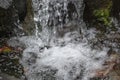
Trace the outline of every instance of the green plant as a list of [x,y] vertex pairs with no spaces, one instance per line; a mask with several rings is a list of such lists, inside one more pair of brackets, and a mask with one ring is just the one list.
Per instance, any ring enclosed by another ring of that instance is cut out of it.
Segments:
[[94,16],[98,19],[96,20],[100,21],[104,23],[104,25],[108,26],[112,24],[111,23],[109,16],[110,16],[110,12],[109,9],[97,9],[99,10],[94,10],[93,15],[94,13]]

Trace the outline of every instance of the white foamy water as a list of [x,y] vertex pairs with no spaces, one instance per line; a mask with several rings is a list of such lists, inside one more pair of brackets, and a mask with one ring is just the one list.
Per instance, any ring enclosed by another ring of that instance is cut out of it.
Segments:
[[[79,30],[77,26],[75,25],[83,25],[81,24],[82,20],[82,15],[83,11],[82,13],[83,7],[83,0],[31,0],[33,1],[34,15],[34,19],[36,23],[36,31],[35,35],[41,37],[45,42],[46,40],[46,44],[47,42],[48,44],[51,39],[51,37],[54,38],[55,36],[59,36],[59,34],[68,32],[70,30],[66,29],[65,31],[65,28],[63,30],[63,27],[65,27],[67,28],[70,24],[70,27],[72,24],[75,28],[73,29]],[[71,29],[72,31],[72,28]],[[42,31],[39,31],[40,30]]]
[[[93,50],[89,47],[91,46],[86,45],[86,43],[82,43],[76,44],[72,42],[66,42],[66,45],[62,46],[58,46],[51,44],[54,46],[45,46],[40,38],[36,38],[32,36],[33,37],[24,37],[20,39],[21,42],[25,42],[23,43],[26,44],[27,48],[25,49],[23,53],[23,57],[21,61],[26,71],[25,73],[28,79],[29,80],[88,80],[94,76],[96,68],[97,69],[101,69],[104,62],[107,56],[106,57],[106,52],[107,50],[100,51],[98,50]],[[67,36],[66,38],[68,38]]]

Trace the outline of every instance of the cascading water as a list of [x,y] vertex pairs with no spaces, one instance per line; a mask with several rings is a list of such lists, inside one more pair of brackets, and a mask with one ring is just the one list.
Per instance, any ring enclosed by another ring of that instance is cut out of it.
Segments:
[[[35,14],[35,15],[34,19],[37,24],[36,23],[36,28],[37,32],[36,35],[42,37],[43,40],[44,38],[44,41],[49,42],[50,39],[51,41],[51,37],[57,36],[61,36],[65,33],[69,31],[74,29],[78,30],[77,25],[79,25],[82,21],[82,17],[83,1],[77,0],[49,0],[33,0],[33,6]],[[37,30],[39,29],[41,28],[41,32]],[[68,28],[69,26],[69,30]]]
[[[87,43],[85,38],[83,37],[85,32],[83,31],[84,23],[82,20],[83,8],[84,8],[83,4],[83,0],[33,0],[34,15],[35,15],[34,19],[36,24],[36,31],[35,36],[31,36],[23,37],[19,39],[22,42],[26,45],[26,49],[24,50],[23,55],[21,62],[25,69],[25,74],[28,80],[90,80],[94,75],[96,69],[98,69],[102,68],[102,64],[103,64],[107,56],[106,55],[107,50],[105,49],[102,51],[96,50],[92,50],[88,44]],[[90,38],[95,36],[92,32],[88,32],[91,33]]]

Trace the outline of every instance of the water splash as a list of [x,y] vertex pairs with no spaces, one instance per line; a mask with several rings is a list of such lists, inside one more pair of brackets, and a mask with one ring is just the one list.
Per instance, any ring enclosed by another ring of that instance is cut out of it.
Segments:
[[[25,69],[25,74],[28,79],[29,80],[90,80],[90,78],[94,76],[94,70],[102,68],[102,64],[103,64],[107,56],[106,55],[107,50],[100,51],[98,50],[92,50],[88,44],[86,38],[84,38],[84,33],[86,33],[85,29],[84,29],[80,27],[85,27],[82,17],[83,11],[83,1],[81,0],[33,0],[34,15],[35,15],[34,19],[36,23],[36,31],[35,36],[31,36],[19,38],[19,41],[25,44],[26,45],[26,49],[24,50],[23,55],[21,62]],[[94,33],[93,36],[92,32],[87,32],[92,35],[88,38],[90,38],[94,37]]]
[[75,44],[70,42],[66,42],[66,45],[62,46],[44,46],[43,41],[39,39],[35,39],[35,37],[23,37],[25,38],[21,38],[21,41],[25,42],[28,47],[24,50],[23,57],[22,61],[21,62],[26,70],[26,75],[28,79],[29,80],[88,80],[95,75],[94,74],[94,73],[96,69],[98,69],[102,68],[102,64],[103,64],[106,58],[106,52],[107,50],[102,51],[94,50],[91,49],[90,46],[89,46],[84,43]]
[[64,36],[62,35],[66,33],[67,32],[71,32],[73,30],[77,30],[79,31],[78,25],[81,25],[84,23],[81,24],[82,20],[83,1],[81,0],[73,0],[75,1],[71,0],[33,0],[33,6],[35,14],[33,15],[35,15],[34,19],[36,23],[36,26],[39,28],[36,28],[38,32],[36,34],[37,36],[42,37],[42,39],[48,43],[51,39],[51,37],[60,36]]

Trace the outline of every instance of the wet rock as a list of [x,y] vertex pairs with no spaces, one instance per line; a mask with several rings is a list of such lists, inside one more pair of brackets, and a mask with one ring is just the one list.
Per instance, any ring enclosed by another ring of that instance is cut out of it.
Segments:
[[35,26],[34,21],[33,17],[34,19],[34,17],[32,5],[32,0],[26,0],[26,3],[27,7],[26,5],[27,11],[26,16],[23,23],[22,24],[24,32],[28,34],[26,35],[30,35],[34,33]]
[[117,30],[115,24],[116,26],[116,22],[114,25],[113,17],[118,20],[117,27],[119,27],[120,25],[119,23],[120,19],[120,1],[118,0],[94,0],[90,1],[88,0],[84,0],[85,5],[84,14],[83,13],[84,20],[89,27],[94,27],[103,32],[107,32],[109,29],[113,30]]
[[111,48],[117,52],[120,52],[120,33],[119,32],[113,33],[112,32],[110,33],[106,34],[108,33],[98,33],[96,36],[95,42],[94,40],[92,41],[91,39],[91,42],[95,48],[96,45],[98,48],[98,46],[102,48],[102,47]]
[[0,7],[0,35],[1,39],[3,37],[9,37],[15,35],[14,29],[16,28],[17,30],[17,25],[16,25],[18,20],[18,16],[16,11],[14,7],[13,8],[13,4],[7,9],[3,9],[5,8]]
[[21,53],[15,52],[11,51],[13,52],[4,52],[0,53],[0,71],[9,75],[14,76],[18,78],[20,78],[24,75],[23,72],[24,72],[23,69],[22,65],[19,63],[19,60]]
[[12,0],[1,0],[0,3],[0,7],[5,8],[3,9],[8,9],[8,7],[12,4]]
[[[119,18],[120,16],[119,17],[120,7],[119,9],[120,4],[119,6],[120,1],[118,0],[94,0],[90,1],[88,0],[83,1],[85,2],[84,20],[88,26],[88,28],[92,27],[96,28],[96,34],[95,38],[91,39],[92,40],[88,39],[90,44],[92,44],[93,47],[98,49],[102,49],[104,47],[111,48],[115,50],[116,52],[120,52],[120,39],[119,35],[120,37],[119,28],[120,30],[119,25]],[[118,22],[116,19],[114,23],[114,20],[110,17],[116,17],[118,20]]]
[[114,63],[114,65],[110,71],[109,70],[108,76],[109,76],[111,80],[119,80],[120,78],[120,54],[114,51],[111,51],[110,49],[109,53],[111,53],[111,54],[108,61],[112,62],[113,63],[109,63],[109,65]]
[[111,10],[112,16],[116,17],[120,22],[120,7],[119,3],[120,5],[120,0],[112,0],[113,1],[112,12]]
[[84,14],[83,18],[84,16],[84,21],[89,24],[90,24],[90,26],[98,27],[105,26],[103,28],[106,26],[110,26],[110,21],[109,16],[110,18],[110,13],[112,5],[112,1],[110,0],[94,0],[90,1],[88,0],[83,1],[85,2],[85,7]]
[[120,54],[115,52],[116,51],[114,51],[110,49],[107,54],[108,54],[108,57],[103,65],[103,68],[95,71],[96,72],[94,78],[89,79],[92,80],[119,80],[120,76]]
[[19,17],[20,22],[23,22],[26,16],[27,12],[27,4],[26,0],[13,0],[14,2],[13,3],[15,7],[15,8],[17,11],[17,13]]
[[72,32],[77,30],[78,32],[79,30],[78,25],[74,24],[74,22],[69,23],[71,24],[65,25],[61,28],[62,27],[58,27],[57,30],[57,34],[56,32],[57,36],[61,37],[66,36],[64,35],[68,32]]
[[[24,33],[29,34],[33,31],[34,23],[33,19],[32,6],[32,0],[18,0],[20,1],[16,0],[1,0],[0,5],[0,35],[1,39],[3,37],[8,37],[17,36],[24,35]],[[6,4],[7,7],[5,7]],[[4,3],[5,5],[3,5]]]
[[[1,40],[0,47],[0,77],[3,79],[0,79],[1,80],[9,80],[9,78],[10,76],[10,79],[11,80],[15,80],[13,79],[17,80],[16,78],[22,78],[22,80],[26,79],[25,78],[24,73],[24,69],[22,65],[20,64],[19,59],[20,59],[22,55],[22,51],[23,51],[20,47],[14,46],[16,47],[12,47],[7,44],[7,40],[9,39],[1,39],[0,42]],[[4,72],[5,75],[1,75],[1,72],[3,74]],[[13,76],[13,78],[11,78],[12,76]],[[9,76],[5,76],[8,75],[9,75]],[[15,79],[14,76],[15,77],[16,77]]]

